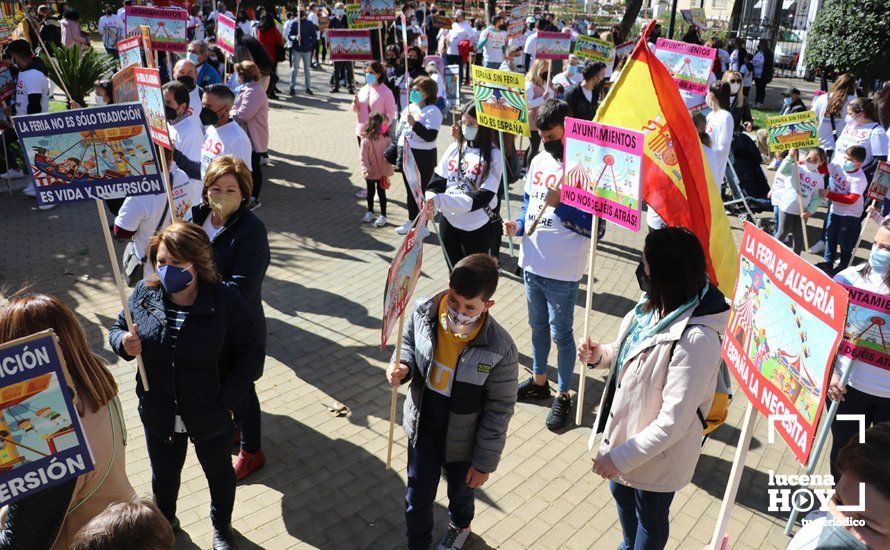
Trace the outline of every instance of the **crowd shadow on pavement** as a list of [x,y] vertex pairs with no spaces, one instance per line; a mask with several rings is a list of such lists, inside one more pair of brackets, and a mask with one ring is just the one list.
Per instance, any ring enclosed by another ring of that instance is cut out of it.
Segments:
[[263,284],[265,295],[268,305],[286,315],[294,315],[299,312],[336,316],[346,319],[352,324],[367,328],[379,328],[381,320],[370,316],[367,307],[353,301],[338,293],[330,292],[322,289],[308,287],[297,282],[279,279],[267,275]]

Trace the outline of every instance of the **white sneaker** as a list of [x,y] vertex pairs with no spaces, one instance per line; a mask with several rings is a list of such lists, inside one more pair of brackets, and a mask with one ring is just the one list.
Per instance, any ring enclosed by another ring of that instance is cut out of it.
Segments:
[[362,219],[362,223],[370,223],[374,221],[374,217],[375,217],[373,212],[367,211]]
[[366,198],[367,196],[367,190],[365,189],[363,189],[361,190],[355,194],[356,198]]
[[13,168],[4,173],[0,174],[0,178],[7,179],[16,179],[24,177],[24,173],[18,169]]
[[412,221],[408,219],[403,225],[399,227],[395,230],[397,234],[402,235],[406,235],[409,231],[412,225]]
[[462,529],[449,524],[448,530],[436,547],[436,550],[458,550],[462,549],[471,532],[469,527]]
[[32,197],[36,197],[36,190],[34,185],[32,184],[29,185],[23,189],[22,193],[27,196]]
[[809,248],[808,252],[811,254],[818,255],[824,252],[826,246],[825,241],[820,240]]
[[387,224],[388,220],[387,220],[386,216],[380,215],[374,222],[374,226],[380,228],[378,227],[383,227]]

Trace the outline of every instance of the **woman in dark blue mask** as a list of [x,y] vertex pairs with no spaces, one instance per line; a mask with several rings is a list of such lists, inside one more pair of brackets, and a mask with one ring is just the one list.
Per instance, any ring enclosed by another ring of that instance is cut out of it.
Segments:
[[193,442],[211,493],[211,518],[214,528],[213,549],[234,548],[231,517],[235,496],[235,475],[229,458],[234,427],[233,412],[261,372],[264,353],[258,324],[238,290],[223,285],[214,263],[210,240],[200,226],[190,223],[174,223],[152,238],[148,253],[157,273],[137,284],[127,304],[134,321],[133,331],[128,331],[123,312],[112,328],[109,337],[111,348],[127,361],[141,354],[150,387],[145,389],[138,378],[136,388],[152,473],[152,490],[157,506],[175,529],[179,523],[175,514],[181,474],[189,439]]

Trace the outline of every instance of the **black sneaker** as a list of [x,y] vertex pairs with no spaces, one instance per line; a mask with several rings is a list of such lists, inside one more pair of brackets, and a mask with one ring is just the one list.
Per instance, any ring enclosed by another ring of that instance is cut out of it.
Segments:
[[538,400],[550,398],[550,389],[548,384],[542,385],[534,384],[534,377],[530,377],[519,385],[517,396],[519,400]]
[[213,550],[237,550],[237,546],[234,539],[234,534],[231,529],[231,526],[219,527],[214,526],[213,533]]
[[557,395],[554,399],[551,409],[546,421],[547,428],[552,431],[556,431],[562,428],[568,423],[571,410],[571,397],[564,395]]

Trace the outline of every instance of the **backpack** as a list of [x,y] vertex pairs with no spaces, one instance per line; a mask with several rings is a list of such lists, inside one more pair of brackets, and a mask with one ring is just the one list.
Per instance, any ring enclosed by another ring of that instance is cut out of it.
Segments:
[[[710,433],[712,432],[725,422],[728,416],[729,406],[733,397],[732,392],[731,374],[725,361],[721,358],[718,368],[717,379],[712,403],[710,408],[706,415],[702,413],[701,409],[697,408],[696,413],[702,425],[704,438],[702,444],[704,443]],[[672,358],[678,339],[672,343],[670,354]],[[722,345],[722,336],[720,339]]]

